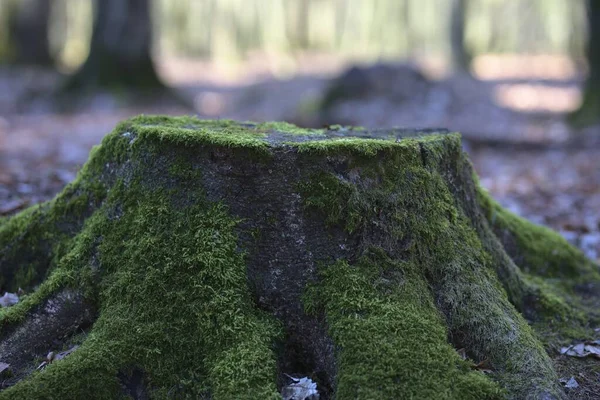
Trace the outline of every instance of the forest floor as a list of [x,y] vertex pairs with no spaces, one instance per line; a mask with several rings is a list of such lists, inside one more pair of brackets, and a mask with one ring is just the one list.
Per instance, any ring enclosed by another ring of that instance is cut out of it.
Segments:
[[[376,93],[364,98],[347,101],[336,108],[335,119],[326,123],[349,123],[370,127],[398,126],[445,127],[464,133],[465,145],[482,183],[501,204],[524,217],[557,230],[594,260],[600,260],[600,125],[577,133],[565,123],[565,111],[573,108],[579,95],[577,75],[532,76],[500,77],[483,81],[458,77],[429,82],[423,93],[409,93],[400,100]],[[122,119],[142,113],[179,114],[196,114],[204,118],[231,118],[241,120],[284,120],[314,126],[324,123],[314,112],[315,106],[333,77],[340,73],[345,65],[327,60],[306,60],[293,76],[282,78],[263,66],[251,65],[235,78],[219,74],[219,70],[207,64],[177,63],[162,64],[162,74],[166,82],[189,100],[190,108],[166,100],[148,104],[124,103],[120,97],[98,94],[75,100],[69,112],[57,113],[50,93],[62,77],[58,73],[29,69],[0,69],[0,216],[13,214],[30,205],[50,199],[75,177],[77,171],[86,160],[90,149]]]

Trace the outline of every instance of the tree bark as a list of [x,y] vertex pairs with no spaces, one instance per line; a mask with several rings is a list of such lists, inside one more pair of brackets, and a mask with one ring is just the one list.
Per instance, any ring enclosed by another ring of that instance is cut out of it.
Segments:
[[149,89],[163,87],[157,75],[151,58],[152,36],[152,25],[150,17],[150,5],[148,0],[96,0],[94,11],[94,25],[89,56],[80,70],[67,81],[66,90],[76,90],[94,88],[116,88]]
[[467,0],[452,0],[452,6],[450,30],[451,53],[453,72],[470,73],[471,56],[468,51],[465,45],[465,37],[464,33],[465,29],[465,16],[467,4]]
[[587,50],[586,52],[588,65],[588,77],[584,85],[583,92],[583,98],[581,106],[569,116],[571,121],[576,127],[581,127],[600,122],[600,48],[598,44],[600,41],[600,2],[593,0],[587,0],[588,31]]
[[51,8],[51,4],[50,0],[27,0],[16,3],[13,14],[13,18],[9,22],[10,36],[13,48],[13,57],[12,62],[16,63],[33,65],[50,66],[54,63],[50,53],[50,49],[48,37],[49,19]]
[[[525,319],[552,330],[552,338],[589,322],[572,318],[571,310],[580,315],[593,309],[589,292],[586,301],[575,301],[578,284],[600,282],[598,268],[553,231],[534,226],[502,209],[480,189],[457,134],[403,130],[367,131],[361,128],[305,130],[283,123],[254,124],[184,118],[140,117],[121,123],[92,153],[79,175],[56,199],[0,222],[0,268],[3,290],[25,289],[29,293],[19,303],[0,314],[0,361],[9,365],[2,398],[111,398],[118,396],[233,399],[279,398],[290,377],[310,377],[316,384],[322,399],[481,398],[563,398],[549,355]],[[48,351],[71,349],[79,347],[41,372],[33,371]],[[477,369],[477,363],[492,371],[488,376]]]

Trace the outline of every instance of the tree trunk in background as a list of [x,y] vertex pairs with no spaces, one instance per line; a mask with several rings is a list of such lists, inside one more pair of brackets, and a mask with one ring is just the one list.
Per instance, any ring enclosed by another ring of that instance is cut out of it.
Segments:
[[51,0],[21,0],[19,1],[7,1],[4,10],[7,14],[4,23],[6,24],[2,33],[4,37],[0,45],[3,61],[10,63],[32,65],[50,66],[54,63],[50,53],[48,36],[49,20],[51,8]]
[[451,52],[452,65],[454,72],[470,73],[471,56],[466,48],[464,35],[465,29],[465,16],[467,4],[467,0],[452,0],[452,6],[450,30]]
[[162,85],[157,75],[151,58],[152,38],[152,27],[149,0],[96,0],[94,11],[94,26],[89,56],[79,71],[70,78],[66,86],[67,90],[102,88],[112,89],[117,88],[146,89],[158,88]]
[[305,50],[309,48],[310,40],[310,23],[309,19],[310,15],[311,4],[311,0],[302,0],[304,1],[290,2],[285,6],[289,6],[287,18],[288,18],[288,24],[287,35],[292,45],[294,50]]
[[16,17],[12,16],[16,13],[16,3],[12,0],[8,0],[3,4],[1,4],[3,8],[0,14],[0,63],[9,63],[11,60],[13,51],[13,45],[10,30],[11,21]]
[[573,124],[578,127],[582,127],[600,122],[600,1],[596,0],[588,0],[587,6],[588,24],[588,39],[586,52],[589,70],[588,75],[583,91],[583,100],[579,109],[572,113],[570,117]]
[[[548,350],[564,339],[563,332],[594,333],[585,317],[599,310],[592,286],[599,281],[598,268],[557,234],[508,213],[482,191],[457,135],[396,129],[371,131],[360,128],[337,127],[326,130],[304,130],[289,124],[199,120],[194,118],[139,117],[122,123],[95,149],[75,181],[52,201],[0,221],[0,289],[12,291],[20,287],[30,294],[0,314],[0,360],[6,369],[0,399],[138,398],[282,399],[278,392],[295,378],[309,377],[315,381],[322,400],[373,399],[559,399],[565,396],[540,337],[549,337]],[[74,350],[62,360],[58,357],[40,374],[34,369],[49,351]],[[524,318],[536,321],[537,336]],[[478,371],[479,362],[489,373]]]
[[54,64],[50,52],[48,36],[49,23],[49,19],[51,8],[51,0],[21,0],[18,4],[18,9],[11,27],[11,35],[15,47],[14,58],[14,63],[48,66]]

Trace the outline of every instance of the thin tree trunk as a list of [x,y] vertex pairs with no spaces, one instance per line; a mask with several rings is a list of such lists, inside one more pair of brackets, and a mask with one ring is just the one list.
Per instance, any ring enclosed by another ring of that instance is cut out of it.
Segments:
[[144,89],[162,87],[161,83],[157,75],[151,58],[152,38],[152,26],[150,16],[150,6],[148,0],[96,0],[94,14],[94,25],[89,56],[79,71],[68,81],[67,89],[94,88],[123,88]]
[[465,17],[467,2],[467,0],[452,0],[451,24],[450,28],[451,56],[454,72],[469,73],[471,60],[471,56],[465,45]]
[[588,38],[586,50],[586,54],[588,63],[588,77],[584,85],[583,92],[583,100],[579,109],[572,113],[570,117],[571,121],[575,126],[580,127],[600,122],[600,24],[600,1],[596,0],[589,0],[587,4],[588,28]]
[[309,48],[310,42],[310,15],[312,3],[311,0],[306,0],[299,2],[298,19],[298,23],[299,45],[300,49],[305,50]]
[[49,19],[51,8],[51,0],[23,0],[19,2],[15,20],[12,26],[12,36],[14,41],[15,51],[15,57],[14,61],[17,63],[48,66],[54,64],[50,52],[48,36],[49,23]]

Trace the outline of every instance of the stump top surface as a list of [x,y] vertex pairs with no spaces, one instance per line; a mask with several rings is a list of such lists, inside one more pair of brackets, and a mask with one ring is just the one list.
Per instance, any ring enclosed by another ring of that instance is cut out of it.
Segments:
[[262,123],[248,122],[240,122],[229,120],[204,120],[194,117],[138,116],[124,122],[116,129],[122,133],[132,130],[139,134],[157,136],[162,140],[169,140],[180,143],[189,144],[200,142],[207,142],[220,145],[249,147],[276,147],[288,145],[295,145],[312,142],[358,142],[365,143],[375,140],[379,142],[396,143],[408,138],[415,139],[423,139],[429,141],[451,134],[449,130],[442,128],[406,128],[396,127],[388,129],[368,129],[361,127],[355,127],[336,125],[332,125],[319,129],[301,128],[287,122],[266,122]]

